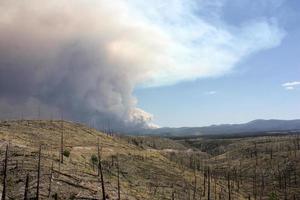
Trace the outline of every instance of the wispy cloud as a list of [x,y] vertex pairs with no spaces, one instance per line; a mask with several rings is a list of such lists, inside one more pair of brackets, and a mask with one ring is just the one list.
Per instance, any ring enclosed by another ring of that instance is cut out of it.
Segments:
[[293,90],[297,87],[300,86],[300,81],[294,81],[292,82],[287,82],[282,84],[282,87],[284,87],[284,89],[289,90]]
[[217,91],[209,91],[204,93],[207,95],[213,95],[217,94]]
[[292,82],[287,82],[281,85],[284,87],[291,86],[293,86],[300,85],[300,81],[296,81]]
[[156,43],[161,45],[154,57],[148,65],[152,67],[152,75],[142,82],[147,86],[155,86],[168,85],[183,81],[192,80],[205,77],[220,76],[230,72],[235,66],[239,62],[244,58],[252,54],[262,50],[274,47],[279,45],[285,33],[278,25],[274,18],[270,19],[266,18],[262,19],[252,19],[238,26],[228,25],[222,18],[222,12],[217,11],[213,13],[214,18],[208,19],[202,12],[198,13],[195,12],[195,4],[203,10],[208,10],[212,12],[214,6],[222,8],[223,1],[215,0],[219,3],[207,5],[204,3],[198,3],[194,0],[184,0],[180,1],[176,0],[162,1],[155,0],[151,1],[131,1],[130,7],[136,11],[137,19],[148,28],[155,30],[157,36],[152,46],[154,48]]

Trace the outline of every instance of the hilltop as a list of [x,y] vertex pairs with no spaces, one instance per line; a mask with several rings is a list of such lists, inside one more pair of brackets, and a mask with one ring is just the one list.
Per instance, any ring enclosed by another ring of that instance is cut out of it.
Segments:
[[260,133],[265,133],[263,134],[270,133],[288,133],[294,131],[300,131],[300,119],[290,120],[279,120],[275,119],[267,120],[260,119],[258,120],[254,120],[247,123],[237,124],[227,124],[215,125],[200,127],[190,127],[172,128],[164,127],[166,128],[150,129],[137,132],[142,135],[149,135],[172,136],[185,136],[200,135],[200,136],[207,135],[239,134],[238,135],[248,134],[252,135]]
[[[121,195],[122,199],[167,199],[171,197],[174,190],[176,190],[176,196],[184,198],[185,193],[183,189],[192,188],[192,182],[194,175],[193,171],[169,160],[163,153],[168,150],[157,150],[159,149],[168,149],[171,151],[180,151],[184,152],[188,149],[182,145],[168,139],[123,137],[103,133],[80,124],[63,121],[21,120],[19,121],[2,121],[0,124],[0,138],[1,160],[4,160],[5,147],[9,144],[8,195],[9,199],[23,199],[25,184],[26,174],[29,174],[29,194],[31,198],[35,197],[37,180],[37,165],[39,145],[42,144],[40,197],[45,200],[49,196],[53,198],[64,199],[101,199],[101,185],[97,170],[97,164],[93,164],[92,159],[93,155],[97,155],[97,139],[100,143],[106,193],[109,195],[109,199],[117,199],[117,158],[119,163],[120,175]],[[63,164],[59,163],[59,155],[62,129],[64,134],[64,148],[70,153],[69,157],[65,156]],[[51,190],[49,195],[50,177],[52,172]],[[198,173],[197,178],[202,179],[201,175]],[[50,170],[53,163],[53,171]]]

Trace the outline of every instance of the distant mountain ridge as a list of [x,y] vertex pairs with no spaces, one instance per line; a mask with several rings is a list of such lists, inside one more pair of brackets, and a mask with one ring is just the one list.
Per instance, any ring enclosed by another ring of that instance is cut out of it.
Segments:
[[147,130],[143,130],[138,133],[140,134],[144,134],[170,136],[183,136],[187,135],[191,136],[196,135],[207,135],[230,134],[234,134],[262,132],[289,131],[300,130],[300,119],[290,120],[284,120],[272,119],[268,120],[258,119],[247,123],[239,124],[227,124],[215,125],[200,127],[191,127],[171,128],[167,128],[169,127]]

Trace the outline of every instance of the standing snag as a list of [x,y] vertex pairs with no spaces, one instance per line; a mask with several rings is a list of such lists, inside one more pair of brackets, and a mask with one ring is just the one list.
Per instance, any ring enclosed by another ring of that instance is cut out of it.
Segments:
[[211,176],[210,172],[210,168],[208,167],[207,171],[208,183],[208,194],[207,199],[210,200],[210,194],[211,188],[210,187],[211,179],[210,175]]
[[98,175],[100,174],[101,181],[102,193],[102,199],[105,200],[106,198],[105,189],[104,180],[102,166],[101,157],[100,150],[99,137],[98,140],[98,149],[97,147],[98,151]]
[[42,146],[40,144],[39,151],[38,160],[38,164],[37,179],[37,186],[36,199],[39,200],[39,195],[40,187],[39,189],[40,185],[40,179],[41,165],[41,150]]
[[60,162],[63,163],[63,158],[64,160],[63,156],[64,158],[64,126],[63,117],[62,115],[61,128],[61,141],[60,156]]
[[8,155],[8,145],[6,146],[5,157],[3,169],[3,181],[2,183],[3,187],[2,194],[2,198],[0,199],[5,200],[6,198],[6,191],[7,187],[6,189],[7,181],[7,171]]
[[119,160],[119,156],[117,156],[117,180],[118,194],[118,200],[121,200],[120,193],[120,171]]
[[51,193],[52,187],[51,189],[52,185],[53,171],[53,160],[52,162],[51,169],[49,181],[48,196],[49,199],[51,195]]
[[29,174],[27,174],[26,177],[25,187],[24,196],[24,200],[28,200],[28,194],[29,180]]
[[194,185],[193,196],[193,200],[196,200],[196,196],[197,186],[197,177],[196,170],[196,166],[194,163]]
[[228,170],[227,179],[228,195],[228,200],[231,200],[231,188],[230,177],[230,173]]

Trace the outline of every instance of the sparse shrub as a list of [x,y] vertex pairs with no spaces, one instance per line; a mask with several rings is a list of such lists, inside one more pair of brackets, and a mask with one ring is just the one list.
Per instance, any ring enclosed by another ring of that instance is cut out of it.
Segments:
[[69,200],[75,200],[76,198],[76,194],[71,194],[69,198]]
[[94,153],[91,157],[91,161],[93,165],[96,165],[98,162],[98,158]]
[[272,192],[269,196],[269,200],[279,200],[279,199],[276,193],[274,192]]
[[66,157],[69,157],[70,155],[70,151],[66,149],[63,151],[63,155]]
[[133,138],[132,141],[133,144],[137,146],[139,146],[139,141],[138,143],[137,139]]
[[53,199],[58,199],[58,194],[56,193],[55,192],[52,196]]

